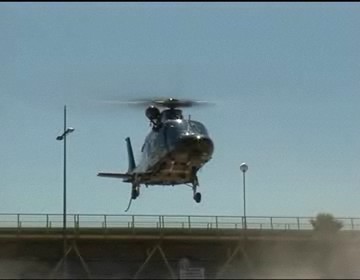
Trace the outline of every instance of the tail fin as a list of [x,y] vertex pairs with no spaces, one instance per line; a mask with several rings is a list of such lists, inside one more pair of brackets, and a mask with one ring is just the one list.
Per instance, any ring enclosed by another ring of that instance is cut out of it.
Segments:
[[131,142],[129,137],[128,137],[125,139],[127,143],[128,160],[128,172],[130,172],[134,170],[136,166],[134,157],[132,147]]

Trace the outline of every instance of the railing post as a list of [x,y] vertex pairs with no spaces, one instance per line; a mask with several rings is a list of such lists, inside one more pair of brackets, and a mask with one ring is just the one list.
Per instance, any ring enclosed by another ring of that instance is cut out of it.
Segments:
[[189,215],[188,218],[188,228],[191,229],[191,220]]
[[80,226],[80,216],[81,215],[77,214],[77,227],[79,230]]
[[218,216],[215,216],[215,219],[216,229],[218,229]]
[[161,216],[157,217],[159,218],[159,223],[158,221],[159,227],[160,228],[162,228],[162,221]]
[[21,227],[20,217],[20,214],[17,214],[17,225],[19,231]]
[[75,214],[74,217],[74,230],[76,231],[79,227],[79,214]]
[[301,218],[297,217],[297,222],[298,230],[300,230],[300,219]]
[[270,217],[270,222],[271,230],[273,230],[273,217]]
[[351,220],[351,229],[354,230],[354,222],[353,218],[349,219]]
[[50,215],[46,214],[46,227],[48,230],[49,226],[49,216]]
[[132,228],[136,227],[135,226],[135,218],[133,214],[132,216]]
[[107,215],[104,215],[104,228],[107,229]]

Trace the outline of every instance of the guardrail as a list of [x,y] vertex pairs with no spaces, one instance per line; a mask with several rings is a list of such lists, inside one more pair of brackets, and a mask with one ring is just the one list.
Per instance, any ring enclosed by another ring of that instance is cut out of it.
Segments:
[[[168,228],[197,229],[244,229],[245,219],[243,216],[197,216],[175,215],[140,215],[90,214],[66,214],[67,223],[66,228],[101,228],[105,229],[128,228]],[[58,229],[63,227],[63,214],[19,214],[7,213],[5,214],[0,214],[0,230],[6,228],[20,229],[23,228],[37,228]],[[270,230],[313,230],[310,220],[315,217],[278,217],[256,216],[247,216],[246,221],[247,229]],[[348,218],[337,218],[335,219],[343,223],[342,230],[360,230],[360,218]]]

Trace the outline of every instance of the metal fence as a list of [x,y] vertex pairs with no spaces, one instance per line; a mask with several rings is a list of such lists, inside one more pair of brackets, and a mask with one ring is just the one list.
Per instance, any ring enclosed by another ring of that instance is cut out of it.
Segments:
[[[315,217],[280,217],[258,216],[247,216],[246,219],[242,216],[197,216],[175,215],[121,215],[107,214],[103,215],[99,214],[66,214],[66,228],[101,228],[105,229],[138,228],[150,228],[211,229],[243,229],[246,221],[246,229],[269,230],[312,230],[313,227],[310,221]],[[7,213],[5,214],[0,214],[0,229],[42,228],[55,229],[63,227],[63,214],[19,214]],[[360,230],[360,218],[348,218],[336,218],[336,220],[342,222],[343,226],[341,230]]]

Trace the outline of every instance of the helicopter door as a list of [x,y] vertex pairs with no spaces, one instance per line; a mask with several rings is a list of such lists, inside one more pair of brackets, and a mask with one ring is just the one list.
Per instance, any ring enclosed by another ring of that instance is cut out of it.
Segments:
[[182,135],[185,135],[187,129],[185,124],[184,121],[176,120],[174,121],[167,121],[164,128],[167,149],[170,151],[173,149]]
[[155,164],[159,159],[167,153],[167,148],[166,143],[165,132],[163,127],[161,127],[157,132],[153,131],[147,136],[142,148],[143,158],[151,165]]

